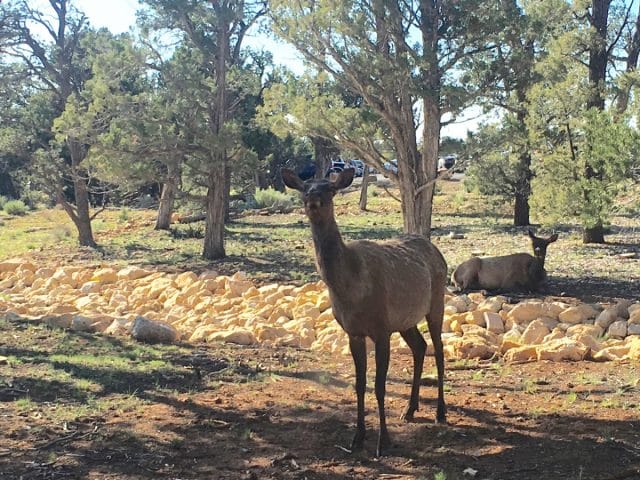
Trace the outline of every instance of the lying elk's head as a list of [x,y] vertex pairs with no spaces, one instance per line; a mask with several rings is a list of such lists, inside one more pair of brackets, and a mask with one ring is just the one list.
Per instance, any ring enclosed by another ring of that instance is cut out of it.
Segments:
[[529,228],[528,234],[531,239],[535,257],[539,259],[544,261],[546,256],[546,252],[548,245],[554,242],[558,239],[558,234],[554,234],[547,238],[543,238],[535,236],[533,232]]
[[321,223],[328,220],[333,217],[333,197],[338,191],[347,187],[352,183],[354,175],[354,169],[345,169],[333,180],[313,178],[305,181],[301,180],[297,174],[291,170],[287,169],[282,169],[281,174],[285,185],[300,192],[305,208],[306,213],[312,223]]

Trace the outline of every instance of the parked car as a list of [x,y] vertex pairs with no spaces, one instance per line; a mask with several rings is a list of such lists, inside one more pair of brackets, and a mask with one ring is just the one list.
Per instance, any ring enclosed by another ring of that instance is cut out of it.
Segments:
[[330,167],[326,172],[325,177],[330,177],[328,176],[332,173],[339,173],[343,171],[346,167],[346,163],[344,161],[340,160],[333,160]]
[[456,156],[454,155],[448,155],[443,158],[439,158],[438,163],[438,170],[445,169],[450,169],[455,165],[456,161]]
[[314,163],[308,163],[298,172],[298,176],[303,180],[307,180],[313,177],[314,177],[316,171],[316,167]]
[[393,159],[389,162],[385,162],[383,165],[385,169],[394,173],[394,174],[398,174],[398,166],[397,159]]
[[363,161],[358,159],[352,159],[347,162],[347,166],[354,169],[355,171],[355,176],[358,177],[362,177],[364,174],[365,169],[365,165]]

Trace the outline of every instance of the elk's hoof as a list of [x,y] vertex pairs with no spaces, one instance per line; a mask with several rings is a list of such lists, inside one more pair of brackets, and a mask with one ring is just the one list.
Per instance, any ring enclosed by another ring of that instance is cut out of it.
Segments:
[[376,457],[381,457],[384,453],[390,446],[390,440],[389,436],[387,432],[381,432],[378,439],[378,442],[376,450]]
[[415,408],[407,407],[407,409],[401,414],[400,419],[406,422],[412,422],[414,419],[414,413],[416,409]]
[[352,440],[350,450],[353,452],[362,449],[365,436],[365,430],[363,429],[361,430],[357,430]]

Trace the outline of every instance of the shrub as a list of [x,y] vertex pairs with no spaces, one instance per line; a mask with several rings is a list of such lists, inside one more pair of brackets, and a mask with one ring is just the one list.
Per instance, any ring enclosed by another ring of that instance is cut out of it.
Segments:
[[27,211],[27,207],[26,207],[25,203],[20,200],[11,200],[6,202],[4,206],[4,210],[7,214],[14,215],[25,215]]
[[9,201],[9,198],[5,196],[1,195],[0,196],[0,210],[2,210],[4,209],[4,205]]
[[278,191],[272,188],[266,189],[258,189],[255,194],[255,201],[258,208],[271,208],[285,211],[290,210],[294,207],[295,203],[294,198],[287,194]]
[[48,195],[43,192],[36,190],[26,189],[28,190],[23,191],[20,198],[27,206],[30,210],[35,210],[39,208],[48,208],[54,205],[54,203]]
[[121,223],[127,222],[130,218],[129,211],[126,207],[121,209],[118,215],[118,221]]

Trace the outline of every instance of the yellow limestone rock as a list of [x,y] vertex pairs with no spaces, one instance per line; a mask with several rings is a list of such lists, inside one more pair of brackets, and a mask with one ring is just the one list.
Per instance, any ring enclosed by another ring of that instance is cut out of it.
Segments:
[[118,280],[134,281],[147,276],[151,274],[152,272],[136,266],[127,266],[117,272],[117,276]]
[[19,268],[19,267],[26,268],[30,270],[35,271],[35,266],[31,263],[24,259],[18,258],[9,259],[0,261],[0,273],[13,272]]
[[103,284],[108,283],[115,283],[118,279],[117,271],[112,268],[102,268],[97,270],[96,270],[91,278],[92,281],[95,281]]
[[525,345],[523,346],[517,347],[509,349],[504,355],[504,360],[507,362],[526,362],[535,361],[537,358],[537,345]]
[[575,324],[583,323],[585,321],[591,318],[595,318],[598,313],[591,305],[585,304],[581,304],[581,305],[570,307],[561,312],[558,317],[559,321],[564,323]]
[[538,349],[538,360],[548,360],[556,362],[563,361],[582,361],[589,352],[589,347],[570,338],[566,337],[564,338],[557,339],[545,344],[540,345]]
[[195,273],[190,271],[187,271],[180,274],[175,278],[174,282],[178,289],[182,290],[188,287],[197,281],[199,277]]
[[229,330],[212,333],[207,339],[209,341],[221,341],[227,343],[231,343],[243,345],[250,345],[256,343],[256,339],[252,331],[240,329],[236,329],[234,330]]
[[541,343],[544,337],[548,335],[550,331],[543,321],[538,319],[529,323],[522,335],[521,340],[523,344],[527,344],[532,345]]

